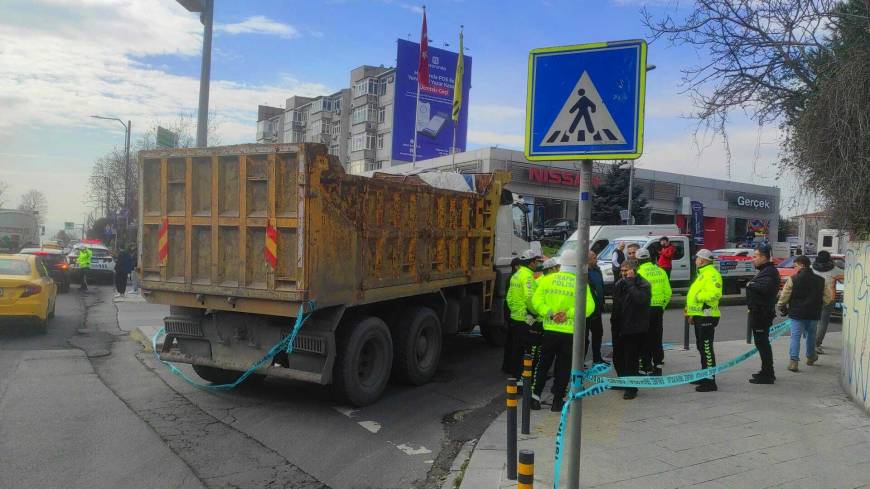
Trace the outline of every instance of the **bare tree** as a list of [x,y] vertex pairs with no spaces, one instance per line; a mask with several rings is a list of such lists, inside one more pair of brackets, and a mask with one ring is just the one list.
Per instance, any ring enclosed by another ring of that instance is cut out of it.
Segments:
[[[97,160],[94,164],[89,181],[88,201],[94,208],[102,210],[101,214],[108,216],[112,215],[123,208],[125,191],[125,155],[123,151],[116,149]],[[130,190],[131,208],[136,203],[138,183],[138,172],[130,171]]]
[[9,185],[4,181],[0,181],[0,209],[4,206],[6,202],[6,198],[8,197]]
[[827,50],[824,33],[832,19],[835,0],[696,0],[691,14],[679,21],[669,16],[656,19],[647,8],[642,9],[643,22],[651,31],[654,39],[664,38],[676,44],[687,45],[704,54],[705,62],[683,70],[683,87],[692,96],[698,110],[694,115],[700,119],[721,126],[733,109],[743,109],[761,124],[769,123],[799,111],[808,92],[814,88],[817,74],[812,62],[817,52]]
[[[181,112],[174,121],[168,122],[156,121],[148,131],[141,137],[137,143],[137,150],[157,149],[157,125],[161,126],[169,130],[178,136],[178,147],[183,148],[187,148],[195,146],[196,140],[196,125],[195,114],[192,112]],[[219,146],[221,142],[218,132],[220,125],[219,119],[213,111],[209,111],[208,120],[208,127],[209,142],[211,146]]]
[[37,213],[37,220],[40,226],[44,223],[46,213],[48,207],[46,198],[42,192],[35,189],[30,189],[21,197],[21,201],[19,205],[19,210],[25,210]]
[[695,0],[686,17],[654,17],[647,8],[642,10],[643,21],[652,32],[652,37],[695,48],[705,61],[683,71],[683,88],[693,97],[700,128],[710,128],[724,136],[727,151],[726,123],[735,111],[745,113],[760,125],[777,124],[786,136],[783,146],[782,170],[794,172],[802,180],[805,193],[814,194],[834,217],[837,225],[864,234],[870,231],[870,157],[870,63],[870,0]]

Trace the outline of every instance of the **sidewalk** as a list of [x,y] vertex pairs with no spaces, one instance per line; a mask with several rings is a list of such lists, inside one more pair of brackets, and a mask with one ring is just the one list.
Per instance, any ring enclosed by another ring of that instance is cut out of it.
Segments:
[[[870,487],[870,418],[844,394],[839,381],[841,333],[828,333],[826,349],[816,365],[809,368],[802,359],[798,374],[786,370],[789,337],[782,337],[773,344],[778,379],[775,385],[752,385],[746,379],[760,368],[757,355],[717,377],[718,393],[695,393],[693,385],[642,390],[636,400],[624,401],[619,390],[583,400],[583,434],[581,478],[582,488],[659,488],[702,487],[707,489],[784,487],[793,488],[845,488]],[[484,432],[469,460],[459,461],[454,465],[467,465],[460,489],[516,488],[516,481],[506,481],[505,464],[506,417],[504,413]],[[521,435],[517,447],[535,451],[535,488],[552,487],[554,443],[559,417],[545,406],[543,411],[532,411],[531,435]],[[665,374],[699,369],[698,351],[666,351]],[[743,341],[716,342],[716,355],[722,362],[752,347]],[[567,464],[563,459],[561,487],[565,487]]]

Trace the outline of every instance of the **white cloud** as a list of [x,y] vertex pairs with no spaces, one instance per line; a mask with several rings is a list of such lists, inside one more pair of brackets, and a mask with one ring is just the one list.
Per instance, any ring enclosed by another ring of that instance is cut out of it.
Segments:
[[[20,135],[57,129],[81,130],[87,127],[116,131],[121,129],[117,123],[88,118],[94,113],[133,121],[134,138],[156,122],[176,120],[179,113],[194,113],[198,103],[199,77],[171,74],[162,66],[147,64],[146,56],[178,56],[199,67],[202,27],[197,16],[186,11],[173,0],[40,0],[0,3],[0,136],[0,141],[15,141]],[[330,88],[321,84],[302,81],[289,74],[278,74],[273,82],[266,84],[247,84],[217,79],[211,80],[210,105],[221,121],[218,131],[222,144],[252,142],[255,137],[257,104],[283,106],[285,98],[294,95],[313,95],[329,92]],[[83,200],[92,161],[112,148],[95,148],[92,156],[52,160],[51,164],[70,174],[60,179],[31,174],[23,159],[0,153],[0,176],[20,191],[33,187],[51,190],[49,220],[62,221],[71,215],[80,215],[86,212]],[[287,32],[273,26],[276,35]]]
[[270,19],[264,16],[253,16],[237,23],[215,25],[214,30],[220,32],[225,32],[231,34],[246,34],[275,35],[283,38],[290,39],[296,38],[300,36],[300,31],[295,27],[291,25],[278,22]]
[[515,149],[522,149],[524,144],[524,138],[523,134],[513,134],[501,133],[490,131],[469,129],[467,133],[467,139],[469,143],[485,147],[494,146],[507,147]]

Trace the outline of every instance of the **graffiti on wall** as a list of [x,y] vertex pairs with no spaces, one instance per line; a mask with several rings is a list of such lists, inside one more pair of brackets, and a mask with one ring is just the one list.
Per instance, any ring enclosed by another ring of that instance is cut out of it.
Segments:
[[853,399],[870,412],[870,401],[867,396],[870,391],[870,241],[850,243],[846,257],[843,305],[843,325],[842,332],[844,346],[842,360],[841,379],[843,386]]

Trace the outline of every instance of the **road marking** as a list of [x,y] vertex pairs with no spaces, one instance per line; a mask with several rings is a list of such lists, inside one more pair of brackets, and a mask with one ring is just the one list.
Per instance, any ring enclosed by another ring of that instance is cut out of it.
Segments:
[[430,454],[433,452],[422,445],[418,448],[412,448],[411,446],[404,444],[395,445],[398,449],[402,451],[406,454],[410,456],[417,455]]
[[359,411],[347,406],[333,406],[333,409],[339,413],[349,418],[351,418]]
[[381,427],[380,423],[373,421],[361,421],[357,423],[367,430],[373,433],[377,433],[380,431]]

